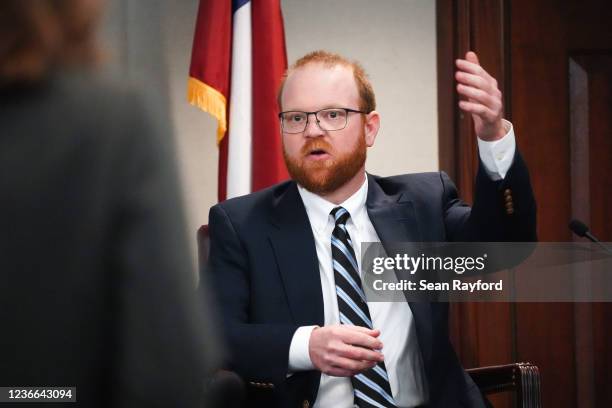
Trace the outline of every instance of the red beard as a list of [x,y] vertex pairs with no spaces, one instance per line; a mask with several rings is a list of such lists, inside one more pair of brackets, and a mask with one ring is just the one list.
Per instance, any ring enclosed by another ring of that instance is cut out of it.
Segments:
[[353,150],[340,156],[334,155],[328,159],[318,160],[309,160],[305,158],[314,150],[321,149],[330,154],[334,153],[332,146],[321,138],[313,138],[308,140],[301,150],[297,158],[289,156],[284,148],[283,151],[284,159],[289,173],[294,181],[311,192],[316,194],[323,195],[328,194],[336,190],[352,179],[365,164],[367,147],[365,143],[365,136],[363,133],[358,139],[356,146]]

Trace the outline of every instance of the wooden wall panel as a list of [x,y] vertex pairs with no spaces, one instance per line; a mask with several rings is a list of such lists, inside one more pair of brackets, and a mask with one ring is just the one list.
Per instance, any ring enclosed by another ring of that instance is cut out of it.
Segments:
[[[569,109],[582,111],[586,116],[585,133],[573,135],[587,152],[588,161],[576,165],[587,168],[573,185],[587,185],[588,195],[578,188],[572,188],[572,202],[578,204],[572,209],[573,216],[584,214],[581,219],[590,226],[593,234],[604,241],[612,241],[612,192],[612,178],[607,175],[612,174],[612,89],[612,53],[592,49],[589,53],[578,55],[572,57],[584,72],[586,100],[581,108],[577,110],[572,102]],[[576,366],[578,401],[582,402],[586,400],[594,406],[612,406],[612,391],[607,383],[612,369],[612,347],[610,347],[610,327],[612,323],[612,303],[607,303],[579,305],[582,319],[576,319],[576,325],[585,328],[576,332]]]
[[[511,38],[512,102],[513,121],[519,135],[518,145],[529,165],[538,206],[538,236],[541,241],[567,241],[571,235],[566,225],[571,217],[570,196],[568,92],[568,64],[566,50],[566,32],[565,13],[556,0],[533,1],[529,0],[513,0],[511,4],[512,16]],[[517,352],[519,360],[528,360],[538,365],[543,373],[542,380],[543,406],[576,407],[575,347],[574,334],[574,307],[571,303],[548,304],[530,304],[522,303],[516,305]]]
[[[590,197],[589,168],[590,159],[589,148],[589,76],[581,58],[569,57],[569,92],[570,146],[570,177],[572,217],[588,222],[590,218],[590,204],[584,197]],[[576,390],[576,400],[588,406],[594,406],[594,373],[593,338],[593,310],[591,304],[578,304],[574,306],[575,336]],[[582,238],[573,236],[573,241],[578,241]]]
[[[600,55],[592,59],[592,65],[589,78],[590,100],[590,123],[591,129],[590,134],[591,176],[591,199],[590,218],[589,222],[593,233],[603,241],[612,242],[612,176],[612,110],[612,53],[605,55]],[[611,348],[612,303],[598,303],[593,305],[592,319],[593,323],[593,341],[591,348],[593,354],[594,372],[595,406],[612,406],[612,390],[610,386],[610,376],[612,372],[612,346]]]
[[597,52],[583,56],[581,61],[585,66],[588,77],[589,99],[589,170],[590,180],[586,180],[590,185],[590,217],[586,221],[590,226],[593,234],[603,241],[612,241],[612,176],[612,124],[612,48],[607,53]]

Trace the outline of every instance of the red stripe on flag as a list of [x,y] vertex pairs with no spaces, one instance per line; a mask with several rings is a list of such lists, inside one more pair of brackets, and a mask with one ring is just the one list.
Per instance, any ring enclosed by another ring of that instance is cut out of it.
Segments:
[[252,1],[252,43],[253,63],[252,67],[253,89],[253,125],[252,162],[252,191],[258,190],[287,179],[288,175],[282,155],[282,143],[279,130],[278,111],[276,95],[280,80],[287,67],[283,21],[279,0],[269,0],[267,1]]
[[231,1],[202,0],[199,5],[192,50],[192,56],[189,75],[205,83],[219,91],[229,100],[232,24]]
[[227,196],[227,185],[228,151],[229,131],[218,145],[219,152],[218,165],[218,198],[219,202],[224,201]]

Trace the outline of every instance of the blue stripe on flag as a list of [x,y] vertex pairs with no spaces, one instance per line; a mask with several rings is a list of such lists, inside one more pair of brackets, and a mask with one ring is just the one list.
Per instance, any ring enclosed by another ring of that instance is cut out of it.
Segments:
[[232,0],[232,13],[235,13],[239,8],[243,6],[251,0]]

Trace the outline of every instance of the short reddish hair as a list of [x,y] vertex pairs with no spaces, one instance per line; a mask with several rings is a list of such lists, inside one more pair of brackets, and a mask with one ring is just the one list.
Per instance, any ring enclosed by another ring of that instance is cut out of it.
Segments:
[[0,0],[0,85],[15,82],[40,80],[56,67],[71,65],[92,65],[99,60],[100,54],[96,44],[95,33],[101,12],[102,0]]
[[338,54],[329,52],[322,50],[318,50],[309,53],[300,58],[292,65],[286,71],[282,78],[277,95],[277,100],[280,111],[282,110],[281,103],[281,98],[285,83],[289,75],[296,70],[308,64],[315,63],[320,63],[327,67],[333,67],[339,65],[351,68],[357,85],[360,98],[360,104],[359,109],[367,113],[375,110],[376,106],[375,94],[373,88],[363,67],[356,61],[350,60]]

